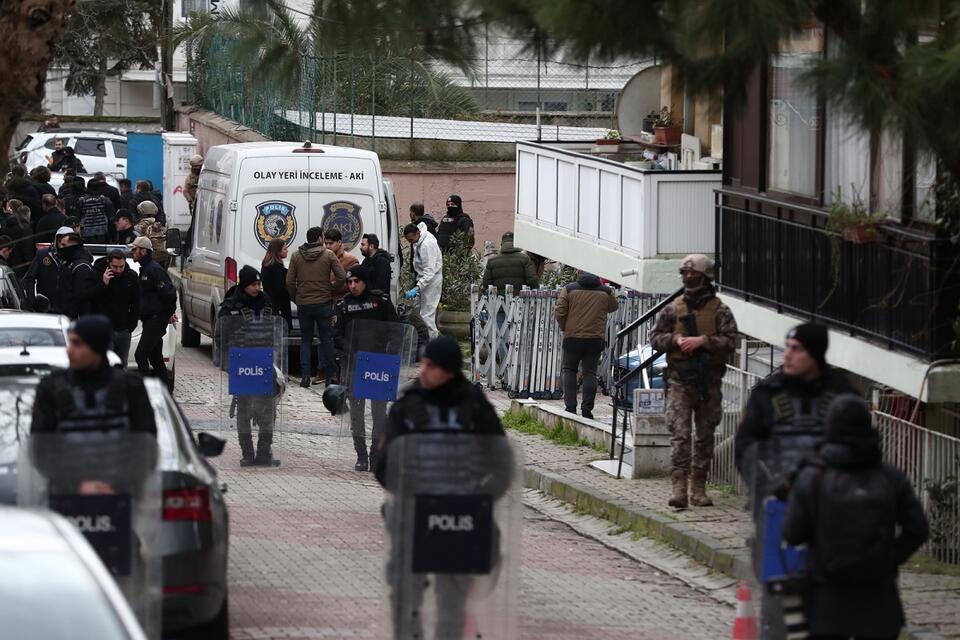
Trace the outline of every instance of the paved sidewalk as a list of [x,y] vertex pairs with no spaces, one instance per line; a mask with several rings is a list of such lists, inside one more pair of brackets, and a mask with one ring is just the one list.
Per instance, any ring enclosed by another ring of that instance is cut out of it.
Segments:
[[[751,524],[743,508],[745,498],[710,491],[716,506],[676,511],[666,505],[671,492],[669,478],[617,479],[588,465],[604,455],[590,448],[559,446],[539,436],[511,432],[511,437],[522,444],[525,467],[525,486],[540,490],[576,505],[579,510],[604,518],[664,541],[696,558],[700,562],[733,578],[748,575],[745,541],[751,530]],[[960,576],[945,576],[905,571],[900,577],[901,591],[909,624],[946,638],[960,638]],[[509,410],[512,402],[503,391],[495,391],[488,394],[500,414]],[[610,421],[610,409],[606,406],[595,414],[598,419]],[[917,633],[915,639],[939,637]],[[547,402],[552,405],[563,407],[561,402]]]

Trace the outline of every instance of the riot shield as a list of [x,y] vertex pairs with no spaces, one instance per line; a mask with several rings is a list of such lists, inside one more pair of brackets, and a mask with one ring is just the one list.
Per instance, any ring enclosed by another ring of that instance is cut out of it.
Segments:
[[[379,437],[386,425],[388,405],[396,399],[400,386],[416,378],[417,335],[414,327],[405,323],[368,320],[352,320],[347,328],[341,359],[341,382],[346,387],[348,411],[343,413],[337,449],[337,463],[348,467],[352,451],[356,458],[355,470],[374,470],[379,450]],[[344,446],[349,441],[353,447]]]
[[469,435],[452,433],[418,433],[395,438],[387,452],[387,490],[390,494],[384,510],[390,547],[387,568],[390,602],[392,637],[397,640],[483,638],[512,639],[518,635],[514,608],[518,593],[520,495],[517,487],[519,458],[506,437]]
[[279,466],[282,435],[286,427],[283,417],[283,401],[287,380],[287,325],[283,317],[266,315],[236,316],[223,316],[218,320],[214,341],[214,362],[220,369],[220,422],[222,434],[229,443],[238,442],[242,466]]
[[153,435],[120,431],[33,434],[21,447],[18,468],[18,502],[20,506],[48,508],[61,514],[82,533],[115,579],[148,637],[160,638],[162,593],[161,558],[159,550],[159,531],[161,523],[161,479],[158,464],[158,443]]

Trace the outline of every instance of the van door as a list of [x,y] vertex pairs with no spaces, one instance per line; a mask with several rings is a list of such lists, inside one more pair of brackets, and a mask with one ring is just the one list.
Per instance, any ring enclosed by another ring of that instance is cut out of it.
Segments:
[[188,320],[193,327],[211,335],[213,331],[213,316],[221,300],[224,278],[223,248],[229,243],[223,242],[228,231],[229,199],[227,194],[229,183],[228,176],[206,170],[199,176],[197,204],[195,214],[191,252],[185,260],[185,267],[182,280],[182,303],[186,308],[181,311],[189,313]]

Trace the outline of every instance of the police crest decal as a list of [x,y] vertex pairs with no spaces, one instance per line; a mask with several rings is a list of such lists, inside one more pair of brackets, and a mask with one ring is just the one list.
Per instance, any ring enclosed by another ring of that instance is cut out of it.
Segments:
[[255,232],[260,243],[265,250],[272,239],[282,239],[288,247],[296,234],[296,220],[294,214],[295,206],[283,201],[274,200],[261,203],[256,206],[257,214],[255,221]]
[[341,232],[344,251],[350,251],[360,242],[362,231],[361,206],[348,201],[335,201],[324,205],[324,214],[321,225],[324,231],[335,228]]

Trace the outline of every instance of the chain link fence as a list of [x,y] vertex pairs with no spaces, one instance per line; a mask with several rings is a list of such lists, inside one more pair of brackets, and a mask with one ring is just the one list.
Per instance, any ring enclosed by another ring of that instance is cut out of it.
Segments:
[[274,139],[305,140],[371,149],[385,158],[444,160],[513,160],[517,140],[595,140],[616,127],[615,109],[622,88],[635,73],[653,64],[652,59],[605,65],[573,63],[556,54],[544,55],[539,47],[485,30],[477,49],[484,54],[472,61],[470,74],[435,60],[386,54],[355,55],[345,52],[300,55],[298,61],[263,74],[256,56],[238,59],[232,42],[212,37],[204,48],[192,43],[186,47],[189,98],[195,105],[214,111]]

